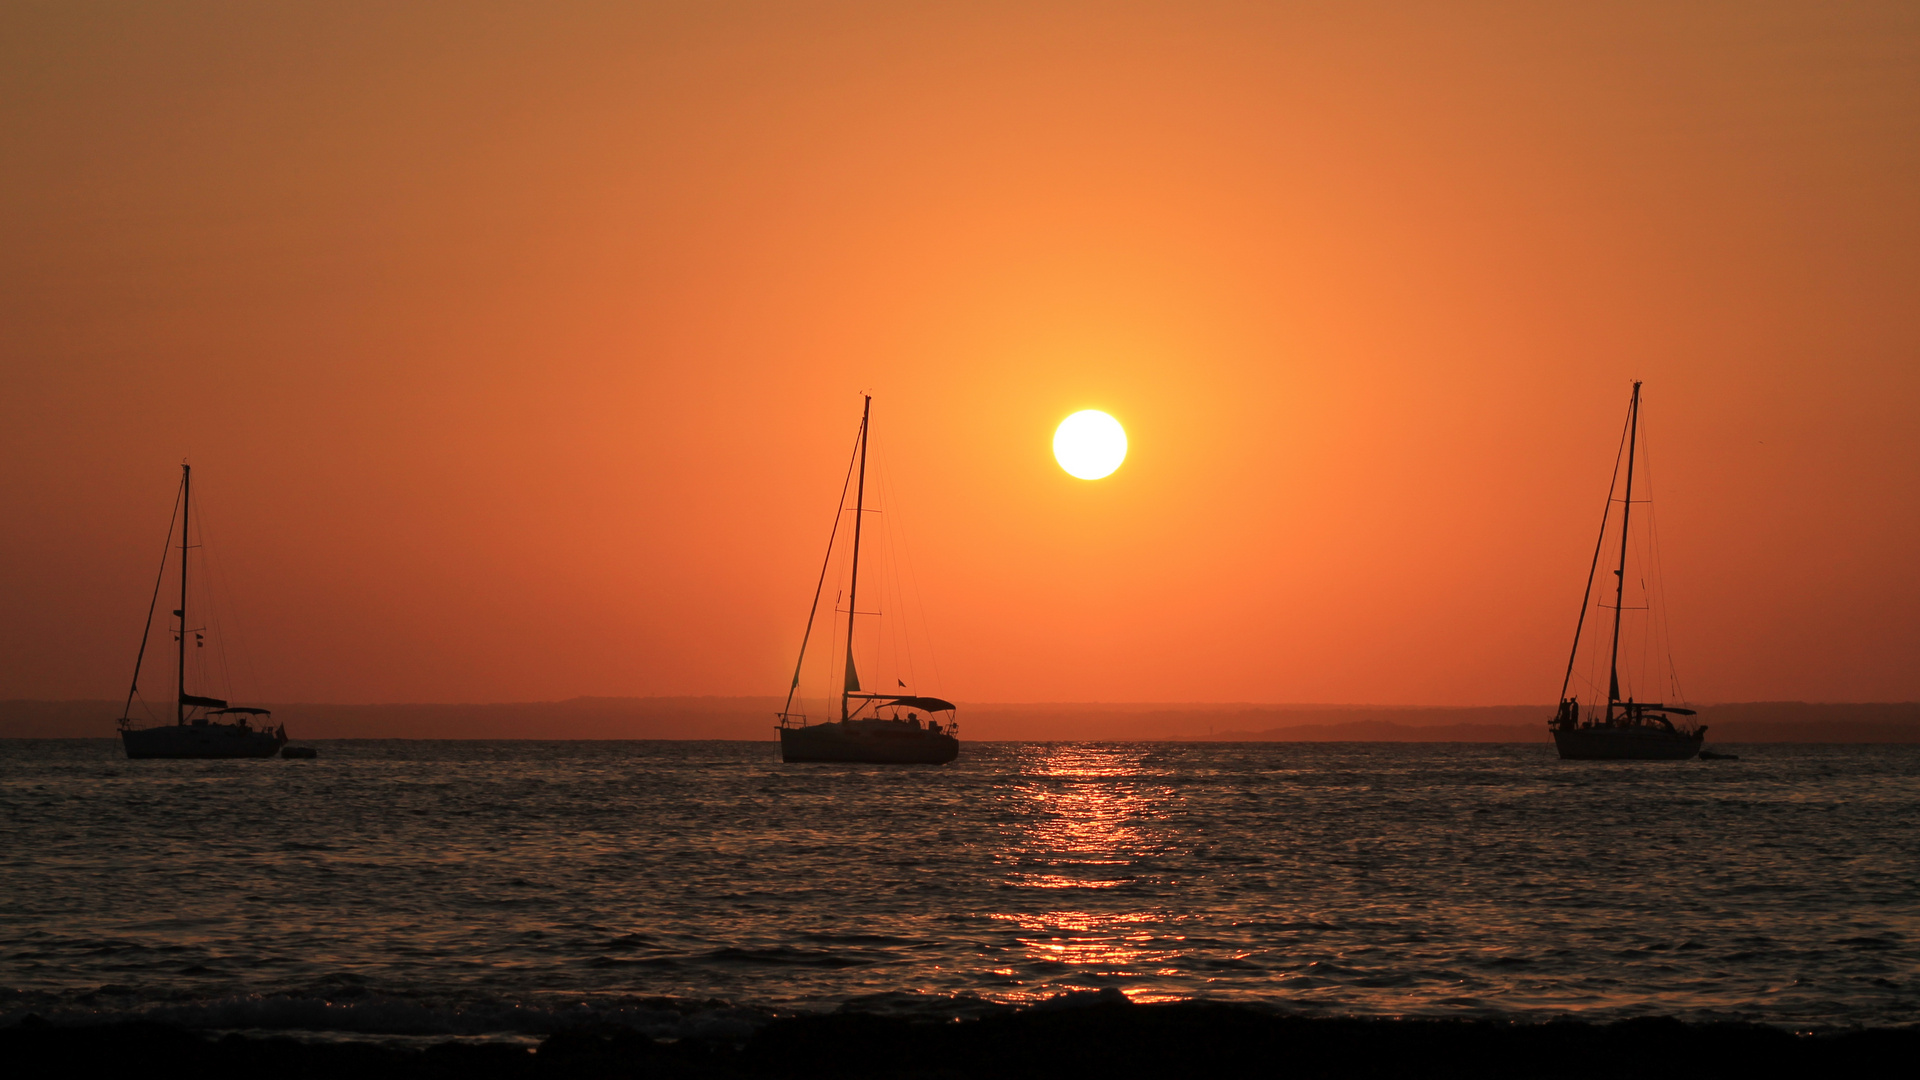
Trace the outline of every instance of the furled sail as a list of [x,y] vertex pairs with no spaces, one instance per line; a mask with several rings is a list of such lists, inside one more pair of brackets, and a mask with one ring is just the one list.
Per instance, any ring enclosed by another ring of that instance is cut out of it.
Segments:
[[850,652],[847,658],[844,687],[847,693],[858,692],[861,688],[853,657]]
[[182,692],[178,698],[181,705],[192,707],[204,707],[212,709],[225,709],[228,703],[224,700],[209,697],[205,697]]

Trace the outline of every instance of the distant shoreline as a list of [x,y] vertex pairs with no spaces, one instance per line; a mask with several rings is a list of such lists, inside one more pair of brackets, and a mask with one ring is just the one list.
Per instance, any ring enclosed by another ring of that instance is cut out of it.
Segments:
[[[1546,743],[1551,705],[1452,707],[1125,703],[991,703],[962,707],[962,739],[974,742],[1077,741],[1373,742]],[[299,703],[269,706],[294,740],[364,739],[585,740],[679,740],[772,741],[777,698],[660,697],[656,698],[583,698],[544,703],[327,705]],[[1920,703],[1841,704],[1772,702],[1702,705],[1699,713],[1714,743],[1920,743]],[[0,701],[0,738],[112,738],[120,708],[118,701]]]

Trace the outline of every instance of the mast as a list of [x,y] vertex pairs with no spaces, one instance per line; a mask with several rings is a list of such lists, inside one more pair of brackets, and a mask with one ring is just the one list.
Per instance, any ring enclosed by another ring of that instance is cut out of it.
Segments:
[[1633,474],[1637,436],[1637,416],[1641,384],[1636,380],[1633,384],[1630,405],[1627,469],[1622,518],[1620,555],[1616,576],[1616,603],[1611,647],[1609,693],[1606,718],[1610,723],[1613,717],[1614,705],[1620,700],[1618,673],[1618,650],[1624,593],[1624,570],[1628,549]]
[[1563,708],[1568,699],[1568,692],[1577,659],[1586,616],[1591,599],[1592,588],[1597,572],[1598,560],[1603,553],[1605,528],[1610,519],[1612,502],[1618,486],[1620,460],[1626,449],[1627,431],[1623,426],[1622,438],[1617,450],[1615,467],[1612,474],[1594,554],[1590,562],[1590,572],[1586,584],[1573,642],[1559,697]]
[[120,722],[123,727],[129,721],[132,702],[138,691],[138,682],[144,660],[144,653],[149,641],[152,617],[157,607],[157,597],[163,583],[165,566],[171,544],[172,531],[184,493],[184,484],[176,496],[176,505],[169,519],[169,529],[163,545],[162,557],[143,630],[142,640],[136,658],[136,664]]
[[183,463],[181,530],[182,535],[179,610],[175,612],[179,619],[179,630],[178,639],[176,724],[184,724],[186,707],[184,681],[187,596],[187,567],[189,544],[188,528],[190,509],[190,465]]
[[843,517],[845,495],[852,482],[852,476],[861,438],[864,433],[864,415],[861,430],[857,435],[854,455],[850,455],[848,472],[843,479],[843,488],[836,503],[836,512],[814,597],[810,610],[787,699],[779,715],[784,722],[791,710],[793,699],[799,687],[802,667],[824,584],[824,580],[830,566],[838,529]]
[[860,430],[859,473],[856,491],[856,515],[850,579],[846,660],[848,678],[843,681],[842,705],[842,721],[849,719],[848,692],[858,688],[849,685],[856,670],[853,662],[854,622],[857,609],[857,590],[861,532],[864,512],[864,477],[867,453],[869,419],[871,399],[870,395],[863,395],[863,412]]

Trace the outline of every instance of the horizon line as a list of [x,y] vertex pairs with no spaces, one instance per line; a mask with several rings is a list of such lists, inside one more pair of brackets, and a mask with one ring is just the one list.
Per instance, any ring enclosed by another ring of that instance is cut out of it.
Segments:
[[[1553,709],[1547,702],[1510,702],[1491,704],[1407,704],[1343,702],[1088,700],[1033,700],[1029,701],[981,701],[961,708],[1110,708],[1257,709],[1416,710]],[[658,694],[654,695],[577,695],[569,698],[492,701],[283,701],[267,703],[282,707],[391,708],[412,707],[457,707],[480,708],[570,704],[586,702],[781,702],[781,695],[713,694]],[[1743,705],[1887,706],[1920,704],[1914,700],[1829,701],[1788,698],[1689,702],[1701,709]],[[4,697],[0,704],[109,705],[118,709],[122,703],[116,698],[56,698]]]

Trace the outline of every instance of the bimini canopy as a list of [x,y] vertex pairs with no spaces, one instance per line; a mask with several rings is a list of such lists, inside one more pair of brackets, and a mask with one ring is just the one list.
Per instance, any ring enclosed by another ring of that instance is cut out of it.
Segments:
[[956,711],[957,707],[952,703],[942,699],[931,697],[909,696],[883,700],[875,700],[875,707],[898,707],[932,712],[943,711]]

